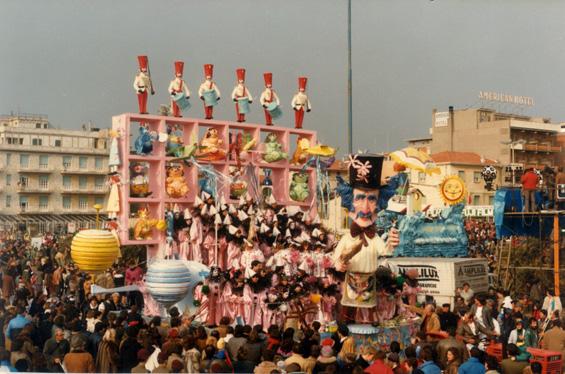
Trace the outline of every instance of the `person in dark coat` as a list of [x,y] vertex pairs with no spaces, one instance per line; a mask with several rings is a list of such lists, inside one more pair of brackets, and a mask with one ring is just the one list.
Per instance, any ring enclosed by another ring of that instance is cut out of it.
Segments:
[[142,348],[137,339],[138,331],[137,327],[128,327],[126,331],[127,337],[121,344],[119,348],[120,359],[119,366],[121,372],[130,372],[132,368],[138,364],[138,359],[137,355],[138,351]]

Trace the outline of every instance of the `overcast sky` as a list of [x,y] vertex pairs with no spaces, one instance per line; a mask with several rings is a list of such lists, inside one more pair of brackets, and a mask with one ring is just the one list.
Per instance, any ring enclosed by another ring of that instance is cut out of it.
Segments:
[[[155,113],[160,104],[168,102],[167,87],[173,76],[173,60],[185,60],[185,78],[191,90],[196,91],[202,79],[204,63],[215,63],[215,77],[224,97],[215,114],[215,118],[234,120],[234,105],[227,99],[235,83],[235,68],[247,67],[247,82],[252,94],[258,97],[263,88],[262,72],[273,71],[274,86],[281,98],[285,113],[282,124],[293,127],[293,114],[289,106],[300,74],[309,77],[308,92],[313,108],[306,116],[304,126],[318,131],[320,140],[345,150],[347,146],[347,0],[242,0],[234,1],[66,0],[62,1],[0,0],[0,114],[15,111],[47,114],[53,125],[64,128],[78,128],[89,120],[99,127],[109,127],[112,115],[138,111],[132,84],[137,67],[137,54],[148,54],[157,94],[149,99],[149,111]],[[534,97],[536,106],[525,113],[551,117],[555,121],[565,121],[565,102],[562,91],[565,81],[565,30],[563,26],[565,1],[491,0],[353,0],[353,90],[354,148],[387,151],[403,146],[403,139],[427,136],[433,107],[444,110],[450,105],[460,108],[479,105],[478,92],[486,90]],[[263,123],[263,114],[257,103],[247,121]],[[188,116],[203,117],[200,102],[194,105]]]

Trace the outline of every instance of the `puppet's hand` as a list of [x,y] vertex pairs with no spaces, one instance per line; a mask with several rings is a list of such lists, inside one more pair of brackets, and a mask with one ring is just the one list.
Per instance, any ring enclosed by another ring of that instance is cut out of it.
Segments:
[[391,228],[389,231],[386,246],[387,244],[387,248],[389,251],[393,250],[399,245],[400,241],[399,231],[395,228]]

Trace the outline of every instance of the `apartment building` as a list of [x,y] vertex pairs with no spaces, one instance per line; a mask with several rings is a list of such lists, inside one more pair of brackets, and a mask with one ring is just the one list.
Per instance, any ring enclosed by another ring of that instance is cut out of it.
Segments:
[[55,129],[49,122],[47,116],[31,114],[12,114],[0,117],[0,229],[24,228],[32,232],[52,231],[72,227],[92,227],[95,217],[94,204],[103,204],[107,190],[106,179],[108,168],[107,130],[100,130],[84,124],[82,130]]

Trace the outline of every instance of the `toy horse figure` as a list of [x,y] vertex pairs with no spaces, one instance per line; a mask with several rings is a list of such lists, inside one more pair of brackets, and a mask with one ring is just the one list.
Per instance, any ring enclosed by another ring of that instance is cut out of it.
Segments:
[[134,149],[136,154],[141,155],[146,155],[150,154],[153,150],[153,141],[155,140],[155,136],[152,135],[146,125],[141,125],[139,129],[139,135],[136,139],[134,145]]
[[152,238],[151,234],[151,230],[159,224],[159,220],[149,218],[149,212],[147,208],[143,208],[138,210],[138,219],[134,227],[134,236],[135,240],[151,240]]

